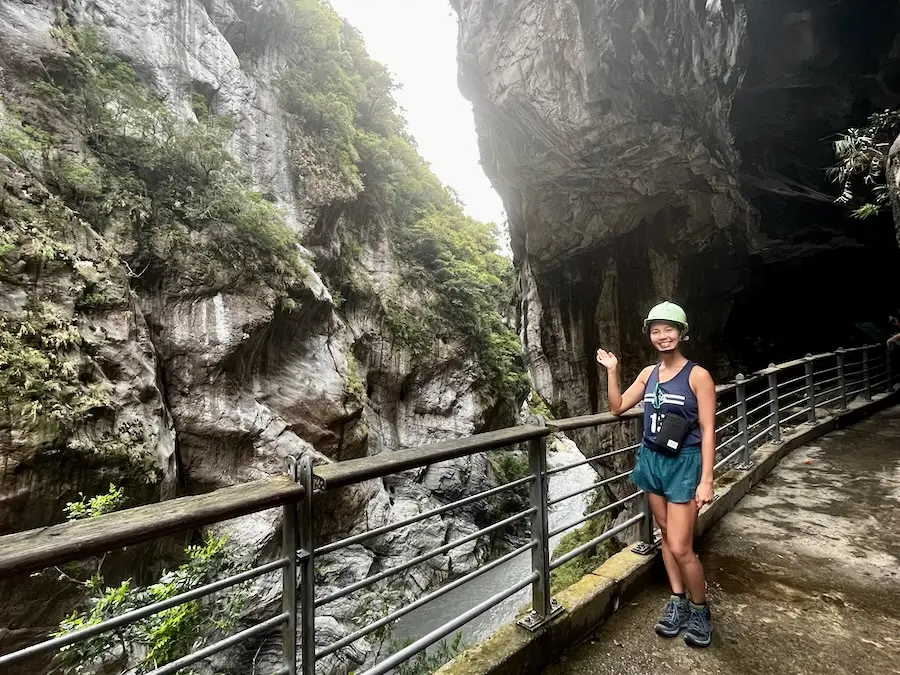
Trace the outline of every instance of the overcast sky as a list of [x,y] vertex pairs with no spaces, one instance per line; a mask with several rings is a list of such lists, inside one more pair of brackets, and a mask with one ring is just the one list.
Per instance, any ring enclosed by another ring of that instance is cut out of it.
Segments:
[[465,205],[469,215],[479,220],[494,222],[501,226],[506,222],[502,202],[492,188],[480,165],[471,104],[460,94],[457,83],[456,40],[457,22],[447,0],[331,0],[332,6],[363,34],[370,56],[387,66],[402,87],[396,94],[396,99],[404,110],[410,132],[416,139],[420,152],[443,182],[456,190]]

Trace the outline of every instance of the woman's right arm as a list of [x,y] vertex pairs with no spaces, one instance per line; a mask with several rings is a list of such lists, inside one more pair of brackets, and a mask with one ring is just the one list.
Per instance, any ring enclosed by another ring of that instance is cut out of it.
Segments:
[[608,395],[610,406],[610,411],[617,416],[634,407],[643,400],[647,378],[652,366],[644,368],[631,386],[622,394],[620,389],[617,358],[612,352],[608,352],[600,348],[597,353],[597,361],[606,368],[608,375]]

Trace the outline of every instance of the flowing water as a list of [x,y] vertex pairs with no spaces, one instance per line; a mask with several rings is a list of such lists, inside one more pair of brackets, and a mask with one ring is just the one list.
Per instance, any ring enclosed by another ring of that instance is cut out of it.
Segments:
[[[397,640],[414,640],[423,636],[529,575],[531,571],[531,553],[526,552],[397,620],[393,633]],[[530,586],[467,623],[462,629],[464,644],[472,645],[483,641],[501,627],[513,621],[521,608],[530,605]],[[549,476],[548,492],[551,499],[593,484],[598,476],[588,464]],[[551,506],[548,517],[551,530],[584,515],[591,491]],[[552,469],[574,463],[586,458],[569,439],[561,439],[550,444],[548,450],[548,468]],[[559,544],[565,532],[550,539],[550,552]]]

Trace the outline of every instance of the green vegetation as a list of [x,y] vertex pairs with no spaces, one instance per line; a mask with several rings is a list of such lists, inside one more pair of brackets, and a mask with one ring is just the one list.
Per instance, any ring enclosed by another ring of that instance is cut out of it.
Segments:
[[106,381],[88,378],[83,372],[78,348],[83,339],[72,319],[62,314],[58,308],[48,303],[30,302],[22,319],[0,318],[0,397],[9,414],[23,420],[33,429],[53,437],[72,430],[81,422],[92,417],[95,413],[113,407],[112,393]]
[[532,390],[527,398],[527,402],[530,412],[542,416],[547,421],[556,419],[546,400],[536,391]]
[[[57,30],[54,35],[67,48],[68,60],[34,85],[34,92],[59,115],[46,115],[46,127],[59,126],[52,119],[65,118],[86,144],[77,153],[49,140],[53,137],[45,132],[41,141],[9,124],[0,138],[0,144],[17,146],[9,156],[21,158],[39,144],[47,183],[80,216],[107,234],[135,240],[134,253],[125,261],[135,278],[152,283],[167,275],[191,278],[196,285],[248,285],[260,280],[280,293],[303,281],[310,266],[298,256],[295,233],[285,225],[283,215],[265,196],[249,187],[249,178],[226,147],[232,120],[209,114],[196,96],[193,107],[199,118],[197,122],[181,120],[142,85],[132,67],[106,51],[91,30]],[[101,299],[92,294],[86,304],[95,305]]]
[[[457,632],[451,641],[444,640],[439,643],[433,652],[421,652],[409,660],[395,668],[394,672],[398,675],[430,675],[464,651],[467,647],[462,641],[462,632]],[[407,646],[413,641],[406,641],[399,644],[393,644],[391,648],[392,654]]]
[[367,397],[366,385],[362,378],[360,371],[360,365],[353,353],[348,351],[347,356],[348,367],[347,378],[347,389],[346,396],[349,402],[360,404],[366,401]]
[[125,501],[123,491],[111,483],[108,492],[101,495],[97,495],[88,499],[83,493],[79,493],[80,500],[76,502],[67,502],[65,509],[68,521],[77,520],[94,517],[115,511],[122,507]]
[[530,474],[530,469],[528,456],[526,452],[510,450],[498,450],[488,452],[488,459],[498,480],[498,484],[505,484],[525,477]]
[[859,220],[881,213],[889,204],[889,195],[885,173],[887,155],[893,142],[900,132],[900,111],[886,110],[870,116],[865,127],[847,129],[833,145],[838,163],[827,170],[827,175],[841,187],[841,195],[834,201],[853,207],[852,215]]
[[[231,630],[246,600],[246,591],[239,587],[207,598],[182,604],[121,628],[63,648],[54,663],[56,673],[72,675],[116,668],[117,672],[146,673],[196,650],[216,632]],[[202,544],[188,547],[185,551],[186,562],[173,571],[164,571],[156,583],[146,587],[135,586],[130,579],[110,588],[100,574],[101,560],[95,573],[85,580],[79,580],[62,571],[62,577],[83,587],[89,596],[87,609],[75,612],[62,621],[54,636],[61,636],[99,623],[150,603],[165,600],[237,571],[237,562],[226,547],[227,537],[207,535]],[[116,510],[125,503],[122,490],[111,484],[108,493],[69,503],[66,507],[68,520],[93,517]]]
[[[291,17],[295,32],[304,36],[279,82],[284,107],[293,117],[295,152],[298,184],[312,190],[312,181],[322,178],[311,174],[308,159],[312,148],[319,154],[316,164],[330,169],[335,195],[355,203],[355,211],[364,215],[379,214],[378,222],[389,223],[390,240],[403,267],[402,284],[382,299],[385,327],[419,362],[427,362],[440,342],[460,341],[474,354],[481,369],[480,387],[487,398],[516,405],[528,391],[521,346],[506,317],[513,297],[512,264],[498,253],[498,234],[495,227],[466,217],[455,195],[442,184],[419,155],[406,129],[393,96],[396,87],[385,68],[369,58],[359,34],[319,0],[295,0]],[[337,289],[344,298],[360,291],[360,280],[352,275],[352,266],[344,263]]]
[[[586,574],[595,569],[619,550],[613,540],[607,540],[556,569],[551,572],[551,591],[555,593],[568,587],[578,581]],[[601,535],[610,526],[609,517],[605,514],[588,521],[585,525],[565,535],[552,554],[554,560]],[[586,513],[594,512],[609,502],[603,489],[596,489]]]

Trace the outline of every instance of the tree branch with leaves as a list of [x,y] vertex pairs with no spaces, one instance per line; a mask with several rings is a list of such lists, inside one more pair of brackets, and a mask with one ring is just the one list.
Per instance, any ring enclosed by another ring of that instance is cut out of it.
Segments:
[[846,129],[833,144],[837,163],[826,170],[826,175],[841,187],[841,194],[834,202],[852,207],[852,216],[860,220],[880,214],[890,203],[885,171],[888,154],[891,146],[900,132],[900,111],[886,110],[870,116],[865,127]]

